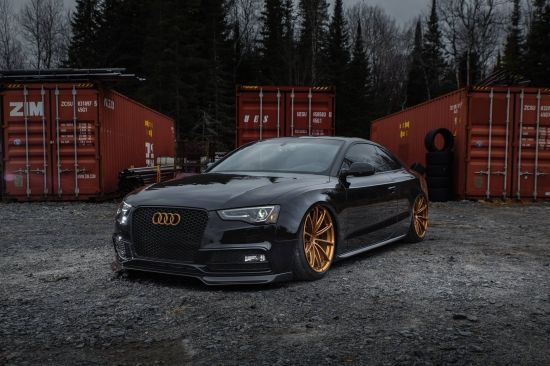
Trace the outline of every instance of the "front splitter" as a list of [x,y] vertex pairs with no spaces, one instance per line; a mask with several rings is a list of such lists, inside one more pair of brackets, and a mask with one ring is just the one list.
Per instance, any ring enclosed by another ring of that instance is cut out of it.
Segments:
[[196,278],[208,285],[253,285],[266,284],[291,280],[293,276],[292,272],[279,273],[275,274],[271,273],[254,273],[246,272],[218,273],[206,272],[197,265],[173,264],[158,262],[152,262],[140,260],[134,260],[126,261],[121,263],[116,261],[120,269],[124,269],[179,276]]

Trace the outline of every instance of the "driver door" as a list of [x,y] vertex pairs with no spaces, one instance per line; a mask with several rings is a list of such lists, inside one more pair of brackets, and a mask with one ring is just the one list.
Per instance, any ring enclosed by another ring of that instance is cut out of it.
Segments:
[[376,146],[366,143],[351,145],[345,157],[342,169],[347,169],[353,162],[368,163],[375,167],[375,175],[360,177],[351,176],[347,177],[346,198],[344,213],[344,224],[346,252],[351,252],[388,240],[393,237],[398,211],[397,190],[391,171],[386,170],[380,164]]

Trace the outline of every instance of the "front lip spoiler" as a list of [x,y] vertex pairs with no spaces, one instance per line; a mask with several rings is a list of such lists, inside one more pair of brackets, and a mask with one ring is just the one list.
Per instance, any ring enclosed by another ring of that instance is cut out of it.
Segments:
[[291,280],[293,276],[292,272],[287,272],[275,274],[271,273],[254,273],[246,272],[218,273],[206,272],[202,269],[205,266],[189,264],[178,264],[175,266],[169,263],[149,261],[135,259],[118,263],[124,269],[136,270],[163,274],[197,278],[206,285],[254,285],[271,283]]

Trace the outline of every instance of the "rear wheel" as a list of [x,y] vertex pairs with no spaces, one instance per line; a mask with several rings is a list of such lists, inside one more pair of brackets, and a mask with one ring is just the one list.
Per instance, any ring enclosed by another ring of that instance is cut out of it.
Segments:
[[405,239],[405,241],[412,243],[419,242],[423,240],[426,234],[428,226],[428,201],[424,195],[420,193],[416,198],[413,205],[411,218],[411,222],[408,233]]
[[333,261],[335,252],[336,232],[332,217],[328,209],[320,204],[310,209],[306,214],[301,225],[299,242],[295,249],[294,258],[294,266],[293,271],[296,278],[303,280],[314,280],[323,277],[330,267]]

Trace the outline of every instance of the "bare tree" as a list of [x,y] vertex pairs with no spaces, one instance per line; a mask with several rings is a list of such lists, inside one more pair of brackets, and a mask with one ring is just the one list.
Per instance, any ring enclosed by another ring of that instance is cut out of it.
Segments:
[[[412,46],[413,32],[401,28],[394,19],[378,6],[372,6],[362,1],[347,10],[348,24],[356,24],[360,20],[366,52],[371,67],[372,83],[372,89],[376,98],[385,102],[383,103],[374,103],[382,109],[375,114],[383,115],[401,108],[405,100],[404,87],[407,79],[408,57]],[[351,28],[351,38],[356,39],[355,29]]]
[[489,67],[502,40],[503,32],[503,11],[506,4],[506,0],[440,0],[439,5],[439,10],[443,24],[443,35],[446,39],[447,51],[452,59],[455,70],[457,86],[460,87],[460,60],[466,60],[466,85],[473,83],[472,76],[473,63],[476,63],[481,79]]
[[11,0],[0,0],[0,69],[13,69],[22,68],[23,62],[23,55],[21,42],[17,37],[16,25],[14,21],[14,14],[11,2]]
[[226,0],[226,7],[227,11],[226,20],[231,27],[230,38],[233,42],[235,60],[233,74],[234,83],[237,83],[237,74],[247,56],[254,54],[257,50],[260,31],[260,16],[263,5],[263,0]]
[[24,7],[21,12],[19,19],[23,34],[23,36],[27,43],[31,58],[30,63],[31,67],[38,69],[57,67],[62,63],[67,51],[67,42],[70,29],[62,0],[30,0]]

